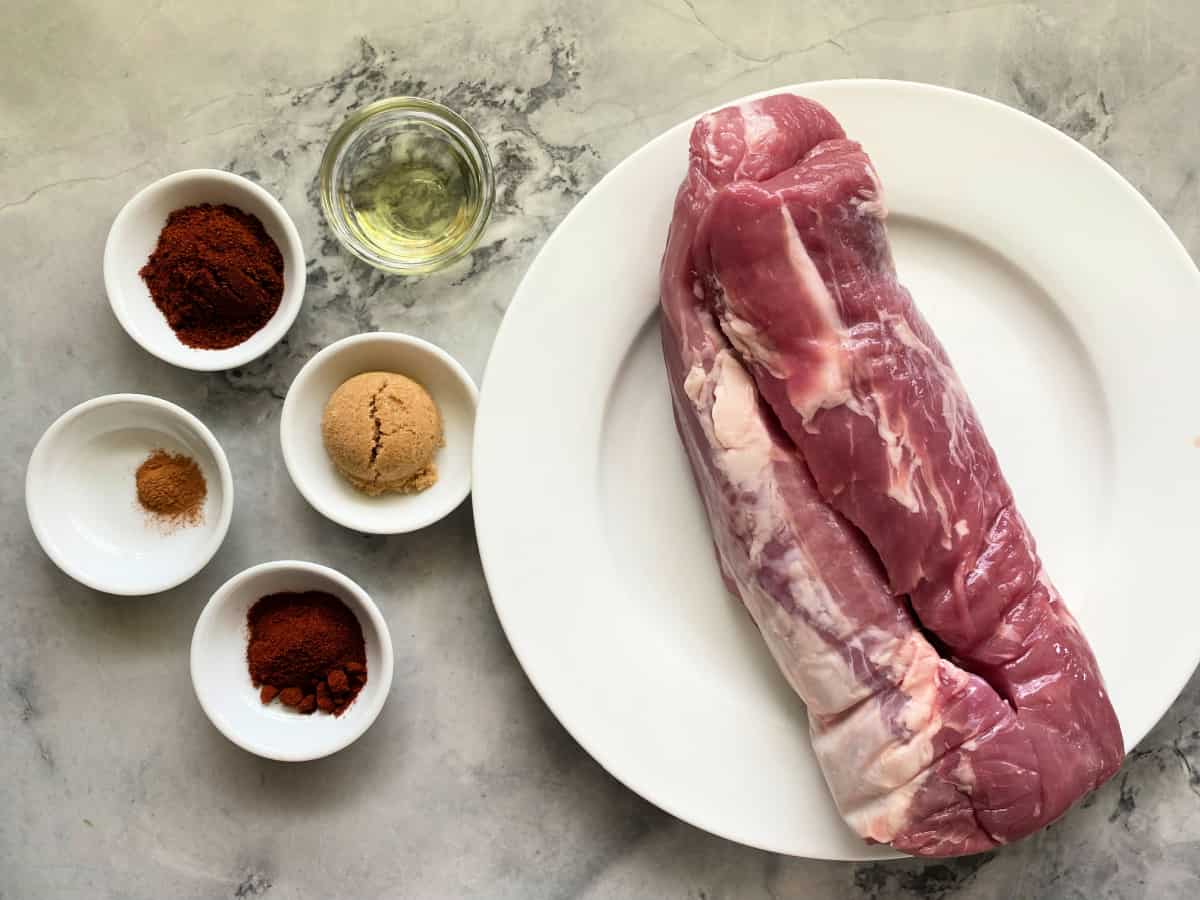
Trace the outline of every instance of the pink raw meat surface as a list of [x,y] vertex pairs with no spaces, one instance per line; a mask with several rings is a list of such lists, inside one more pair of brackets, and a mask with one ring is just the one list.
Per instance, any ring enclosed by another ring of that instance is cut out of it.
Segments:
[[785,93],[704,116],[692,130],[688,175],[678,194],[661,273],[662,338],[676,423],[708,515],[723,577],[754,619],[781,671],[807,706],[814,749],[840,812],[859,836],[917,855],[944,856],[978,852],[1021,838],[1049,823],[1116,771],[1124,757],[1121,731],[1090,648],[1044,571],[1032,539],[950,360],[896,276],[886,235],[883,192],[869,158],[823,106]]

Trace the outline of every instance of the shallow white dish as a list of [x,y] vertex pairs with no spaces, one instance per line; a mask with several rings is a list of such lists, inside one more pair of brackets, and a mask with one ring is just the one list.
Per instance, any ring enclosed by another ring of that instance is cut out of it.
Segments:
[[[252,753],[270,759],[293,762],[317,759],[341,750],[362,735],[376,719],[389,694],[393,671],[393,650],[388,627],[377,606],[360,586],[339,571],[307,561],[276,561],[256,565],[237,574],[218,589],[202,611],[194,629],[190,655],[191,676],[197,697],[208,718],[230,741]],[[336,596],[356,614],[364,635],[367,661],[367,681],[354,701],[340,717],[318,712],[305,716],[277,702],[264,705],[248,674],[246,655],[248,637],[247,612],[262,597],[278,592],[322,591]]]
[[[463,501],[471,489],[471,451],[478,391],[468,372],[444,350],[420,338],[396,333],[378,332],[351,336],[326,347],[306,363],[290,385],[281,414],[280,436],[285,464],[296,487],[314,508],[340,525],[366,533],[389,534],[414,531],[440,520]],[[367,371],[392,371],[408,376],[425,387],[441,411],[446,445],[437,453],[438,480],[432,487],[415,494],[387,494],[371,498],[351,486],[337,471],[324,450],[321,429],[323,410],[331,394],[348,378]]]
[[[97,397],[67,411],[46,430],[32,453],[26,474],[26,505],[31,525],[41,546],[56,565],[74,579],[97,590],[120,595],[143,595],[171,589],[196,574],[216,554],[229,528],[233,505],[233,484],[227,458],[211,432],[192,413],[162,399],[138,394],[116,394]],[[168,529],[147,514],[137,501],[135,471],[152,451],[159,448],[193,457],[206,480],[207,494],[200,523]]]
[[[194,169],[171,174],[142,189],[120,210],[110,229],[104,252],[104,282],[112,310],[129,336],[154,356],[181,368],[204,371],[224,370],[244,365],[270,350],[289,330],[301,307],[306,281],[305,253],[297,229],[280,203],[262,187],[243,177],[222,170]],[[284,265],[284,290],[278,309],[264,327],[241,344],[226,349],[206,350],[190,347],[181,342],[153,301],[148,288],[139,273],[153,251],[170,212],[199,203],[229,204],[257,217],[282,253]]]
[[[835,859],[880,858],[890,851],[865,846],[841,823],[811,752],[802,705],[786,687],[749,618],[722,586],[702,508],[672,422],[657,333],[658,268],[673,202],[687,162],[688,121],[648,144],[616,168],[571,212],[532,264],[505,317],[488,364],[476,430],[474,514],[482,559],[499,618],[530,680],[567,729],[612,774],[652,802],[699,827],[743,843],[788,854]],[[1130,748],[1144,736],[1181,690],[1200,657],[1200,612],[1184,567],[1200,544],[1200,420],[1180,413],[1179,390],[1194,381],[1195,336],[1200,333],[1200,275],[1180,243],[1146,201],[1111,168],[1075,142],[1029,116],[982,98],[931,86],[882,80],[800,84],[790,89],[825,103],[876,161],[890,209],[889,227],[899,273],[955,361],[1054,578],[1096,652]],[[536,458],[541,491],[510,474]]]

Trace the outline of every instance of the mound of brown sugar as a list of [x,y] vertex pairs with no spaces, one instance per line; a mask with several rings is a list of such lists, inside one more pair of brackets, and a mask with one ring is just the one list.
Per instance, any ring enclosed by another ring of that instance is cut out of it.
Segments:
[[322,433],[325,449],[338,471],[357,489],[372,496],[387,492],[414,493],[427,489],[437,481],[436,453],[444,444],[443,424],[439,409],[425,388],[406,376],[389,372],[368,372],[354,376],[342,384],[330,397],[323,414]]

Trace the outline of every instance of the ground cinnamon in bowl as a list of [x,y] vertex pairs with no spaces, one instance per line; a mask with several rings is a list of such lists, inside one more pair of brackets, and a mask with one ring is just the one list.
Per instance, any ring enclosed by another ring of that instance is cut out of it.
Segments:
[[223,349],[242,343],[265,326],[274,315],[282,299],[284,263],[279,248],[257,217],[228,204],[216,205],[205,203],[172,211],[149,260],[139,272],[149,289],[152,299],[182,343],[198,349]]
[[305,714],[321,711],[341,715],[353,702],[367,680],[365,644],[361,626],[353,611],[335,596],[318,591],[288,592],[265,596],[252,606],[247,615],[248,630],[247,661],[252,684],[259,688],[262,704],[276,700]]
[[195,460],[184,454],[172,454],[162,449],[155,449],[135,472],[137,500],[146,512],[167,526],[186,526],[201,522],[207,487],[203,474]]

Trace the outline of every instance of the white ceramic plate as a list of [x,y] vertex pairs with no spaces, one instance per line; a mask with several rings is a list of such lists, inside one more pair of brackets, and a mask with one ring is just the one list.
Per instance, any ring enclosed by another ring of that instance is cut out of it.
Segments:
[[[191,642],[190,664],[194,690],[205,713],[221,733],[243,749],[269,759],[292,762],[312,760],[332,754],[354,742],[373,724],[389,695],[393,672],[393,649],[387,624],[377,606],[360,586],[340,572],[318,564],[299,561],[275,561],[254,566],[230,578],[209,600],[197,621]],[[271,593],[315,591],[333,594],[355,613],[363,632],[367,662],[367,680],[352,704],[338,717],[319,712],[305,716],[277,702],[264,705],[248,674],[246,655],[248,637],[247,614],[255,602]]]
[[[409,532],[430,525],[454,510],[471,490],[471,448],[478,391],[468,372],[442,348],[417,337],[396,333],[372,332],[348,337],[326,347],[306,363],[290,385],[281,414],[280,435],[285,466],[298,490],[315,509],[338,524],[366,533],[389,534]],[[353,375],[373,371],[389,371],[407,375],[427,389],[442,415],[445,444],[434,457],[438,470],[437,482],[425,490],[414,494],[387,494],[371,497],[355,489],[335,468],[324,449],[321,428],[324,407],[335,390]]]
[[[305,253],[297,229],[280,203],[262,187],[243,177],[222,170],[198,169],[176,172],[147,186],[130,199],[114,220],[106,242],[103,265],[106,290],[113,312],[128,335],[153,355],[173,365],[192,370],[213,371],[240,367],[267,352],[288,332],[301,307],[306,281]],[[139,273],[156,246],[170,212],[199,203],[228,204],[257,217],[281,251],[284,265],[284,290],[278,309],[264,327],[241,343],[229,348],[211,350],[192,348],[181,342],[153,301],[148,288]]]
[[[188,411],[159,398],[134,394],[115,394],[94,398],[67,411],[47,429],[32,453],[26,476],[26,507],[35,535],[48,556],[69,576],[94,589],[121,595],[142,595],[167,590],[192,577],[213,557],[228,531],[233,507],[233,483],[226,455],[208,428]],[[168,527],[148,516],[137,501],[135,471],[153,450],[187,454],[196,461],[206,481],[207,492],[200,522],[190,526]]]
[[[860,843],[839,819],[810,750],[803,709],[779,676],[748,616],[723,590],[699,498],[672,423],[657,329],[658,266],[675,194],[686,166],[688,121],[648,144],[611,172],[568,216],[531,266],[502,324],[487,370],[476,430],[474,507],[481,554],[498,615],[529,678],[567,729],[611,773],[650,801],[699,827],[755,847],[809,857],[861,859],[888,855]],[[1200,543],[1200,417],[1181,398],[1194,380],[1195,340],[1200,331],[1200,275],[1177,239],[1145,200],[1105,163],[1059,132],[1011,108],[960,92],[909,83],[843,80],[790,87],[827,105],[876,161],[891,211],[889,228],[899,273],[953,357],[1057,583],[1093,644],[1130,747],[1142,738],[1181,690],[1200,656],[1200,613],[1188,567]],[[533,466],[537,481],[512,476]]]

